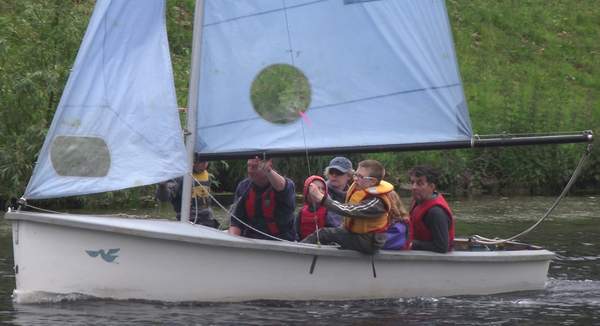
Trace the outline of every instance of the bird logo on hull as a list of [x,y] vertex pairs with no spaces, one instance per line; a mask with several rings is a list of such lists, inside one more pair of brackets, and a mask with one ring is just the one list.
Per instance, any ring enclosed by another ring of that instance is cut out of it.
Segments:
[[106,252],[104,249],[94,250],[85,250],[85,251],[90,257],[94,258],[100,256],[105,262],[110,263],[114,262],[117,257],[118,259],[118,253],[120,250],[120,248],[115,248],[111,249],[108,249]]

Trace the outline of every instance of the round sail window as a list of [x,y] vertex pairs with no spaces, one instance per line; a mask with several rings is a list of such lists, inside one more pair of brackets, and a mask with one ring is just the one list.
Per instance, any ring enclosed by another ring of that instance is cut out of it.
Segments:
[[52,165],[56,172],[61,176],[92,177],[102,177],[107,175],[111,163],[109,150],[107,145],[103,139],[96,137],[64,136],[57,136],[52,142],[50,154]]
[[304,74],[296,67],[286,64],[274,64],[263,69],[254,80],[251,87],[251,100],[255,111],[264,119],[270,122],[280,124],[284,124],[292,122],[298,119],[309,108],[311,97],[311,92],[308,80]]

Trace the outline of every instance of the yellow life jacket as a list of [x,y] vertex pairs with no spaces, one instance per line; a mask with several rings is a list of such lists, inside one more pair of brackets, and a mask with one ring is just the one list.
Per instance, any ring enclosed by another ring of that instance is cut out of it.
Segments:
[[344,217],[344,227],[349,231],[353,233],[376,233],[385,232],[389,225],[389,214],[391,206],[391,202],[386,194],[394,190],[394,185],[382,180],[379,185],[361,190],[356,190],[356,183],[351,184],[346,196],[346,202],[352,204],[357,204],[369,197],[377,197],[383,200],[386,207],[386,212],[379,217],[375,218],[358,218]]
[[199,201],[198,204],[199,207],[204,207],[208,205],[209,199],[210,184],[208,171],[205,171],[198,173],[193,174],[194,181],[192,191],[192,197]]

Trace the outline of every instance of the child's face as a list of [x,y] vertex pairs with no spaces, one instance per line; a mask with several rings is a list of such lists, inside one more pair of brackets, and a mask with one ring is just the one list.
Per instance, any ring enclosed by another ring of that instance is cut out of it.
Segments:
[[[316,181],[311,182],[311,185],[315,185],[322,194],[325,194],[325,185],[322,181],[318,180],[314,180]],[[317,203],[318,201],[313,198],[313,197],[309,195],[308,198],[308,202],[311,203]]]
[[354,175],[354,179],[356,183],[357,189],[364,189],[377,185],[378,182],[376,178],[370,176],[371,172],[370,169],[368,169],[364,167],[359,167]]

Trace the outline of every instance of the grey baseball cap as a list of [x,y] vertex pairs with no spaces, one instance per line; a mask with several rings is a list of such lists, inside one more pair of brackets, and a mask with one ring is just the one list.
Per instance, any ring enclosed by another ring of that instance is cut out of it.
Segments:
[[336,157],[331,160],[327,169],[335,169],[340,171],[341,172],[346,173],[351,170],[352,170],[352,164],[350,160],[345,157]]

